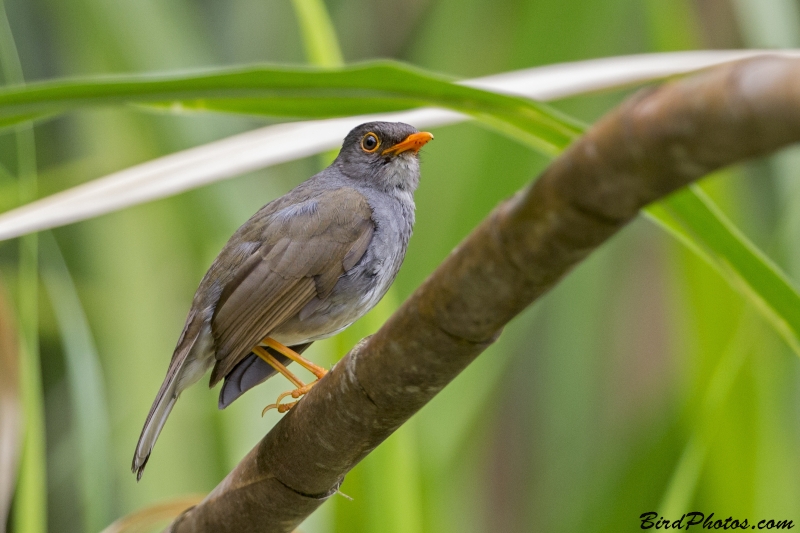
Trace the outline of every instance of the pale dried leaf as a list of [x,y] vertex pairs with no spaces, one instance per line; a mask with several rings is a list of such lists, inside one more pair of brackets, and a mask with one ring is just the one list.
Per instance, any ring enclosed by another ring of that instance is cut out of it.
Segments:
[[163,527],[187,509],[197,504],[204,499],[204,495],[193,494],[181,497],[157,504],[137,511],[119,519],[104,529],[101,533],[146,533],[154,530],[159,526]]

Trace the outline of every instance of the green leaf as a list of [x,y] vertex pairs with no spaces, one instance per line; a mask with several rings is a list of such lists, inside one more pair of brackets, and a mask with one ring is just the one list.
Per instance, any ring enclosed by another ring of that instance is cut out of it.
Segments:
[[36,533],[45,533],[47,529],[47,482],[44,397],[37,335],[38,329],[38,308],[36,304],[38,297],[38,258],[37,249],[38,235],[28,235],[20,240],[21,258],[19,272],[19,299],[20,335],[22,342],[22,355],[20,363],[20,375],[25,424],[24,441],[18,481],[14,504],[13,522],[15,530]]
[[98,531],[111,520],[113,510],[112,493],[113,485],[110,466],[110,425],[102,370],[92,334],[74,283],[55,239],[50,232],[44,232],[41,239],[43,266],[41,274],[53,309],[64,350],[68,383],[78,445],[78,477],[75,484],[81,505],[84,531]]
[[312,118],[395,111],[423,106],[445,107],[468,114],[553,156],[580,133],[581,127],[577,122],[544,105],[525,98],[498,94],[452,83],[448,79],[403,64],[385,61],[327,70],[305,68],[257,67],[221,70],[177,76],[151,76],[113,77],[50,81],[0,89],[0,126],[7,126],[34,116],[53,115],[82,107],[128,103],[155,104],[158,108],[181,112],[188,110],[209,110],[283,117]]
[[718,434],[721,423],[725,415],[725,407],[750,351],[756,343],[756,331],[752,324],[751,311],[742,316],[741,326],[735,329],[732,337],[715,367],[701,401],[696,404],[694,409],[697,413],[692,432],[679,458],[658,508],[663,516],[678,516],[688,508],[694,500],[707,455],[713,447],[713,440]]
[[800,295],[786,275],[767,256],[751,243],[698,186],[693,185],[672,195],[663,201],[645,210],[646,215],[668,231],[710,264],[736,289],[747,298],[796,353],[800,356]]
[[[24,445],[14,506],[14,530],[35,533],[47,532],[47,477],[44,394],[42,379],[39,341],[38,278],[38,234],[25,235],[19,242],[18,279],[18,299],[17,306],[20,331],[23,345],[20,369],[22,398],[26,425],[25,430]],[[37,180],[36,149],[32,124],[24,121],[39,113],[23,113],[15,117],[21,125],[14,133],[17,149],[18,180],[17,197],[23,204],[36,198]],[[24,81],[22,69],[13,34],[10,27],[4,3],[0,2],[0,68],[6,81],[20,83]]]

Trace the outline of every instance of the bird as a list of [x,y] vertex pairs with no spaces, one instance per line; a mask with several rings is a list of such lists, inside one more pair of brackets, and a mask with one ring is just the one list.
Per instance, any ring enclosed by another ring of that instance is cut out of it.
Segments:
[[[201,379],[211,368],[210,388],[223,381],[217,407],[224,409],[245,392],[280,372],[296,387],[265,408],[285,412],[298,402],[280,403],[287,395],[298,400],[327,372],[301,355],[313,342],[339,333],[374,307],[388,291],[403,262],[415,220],[414,194],[420,179],[419,151],[434,136],[401,122],[367,122],[352,129],[344,139],[340,152],[331,164],[284,195],[264,205],[233,234],[209,268],[198,287],[161,386],[152,405],[138,441],[132,463],[132,471],[140,481],[159,434],[181,392]],[[306,385],[285,367],[293,361],[312,372],[317,379]]]

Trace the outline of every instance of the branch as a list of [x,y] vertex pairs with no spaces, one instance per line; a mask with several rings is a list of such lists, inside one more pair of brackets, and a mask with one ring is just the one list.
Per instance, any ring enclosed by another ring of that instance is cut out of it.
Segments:
[[557,283],[575,265],[637,215],[642,207],[718,168],[770,152],[800,139],[800,60],[767,57],[738,62],[636,94],[597,123],[548,168],[534,184],[494,210],[409,299],[375,335],[361,342],[294,408],[262,440],[201,504],[187,511],[169,527],[175,533],[223,531],[289,532],[336,491],[346,473],[432,398],[497,338],[506,323]]

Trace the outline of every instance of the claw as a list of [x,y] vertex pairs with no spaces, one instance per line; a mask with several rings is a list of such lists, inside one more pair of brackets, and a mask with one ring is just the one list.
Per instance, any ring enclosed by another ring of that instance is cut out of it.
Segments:
[[286,413],[299,402],[295,401],[285,404],[274,403],[267,406],[262,410],[262,418],[267,411],[274,408],[280,413]]
[[285,404],[280,403],[285,398],[289,396],[295,399],[298,399],[309,391],[318,381],[318,380],[293,390],[285,392],[279,395],[275,403],[267,405],[262,411],[262,418],[268,410],[275,408],[280,413],[284,413],[290,410],[295,405],[299,402],[296,401]]
[[281,413],[286,413],[298,403],[297,401],[296,401],[285,404],[281,404],[278,408],[278,412]]

